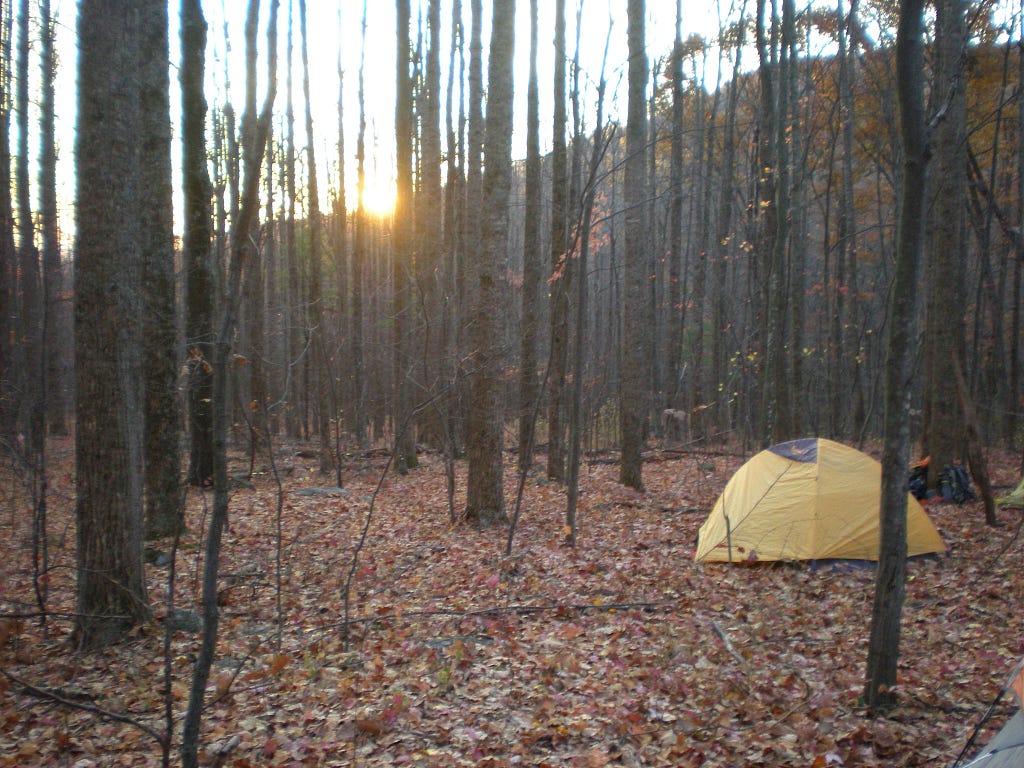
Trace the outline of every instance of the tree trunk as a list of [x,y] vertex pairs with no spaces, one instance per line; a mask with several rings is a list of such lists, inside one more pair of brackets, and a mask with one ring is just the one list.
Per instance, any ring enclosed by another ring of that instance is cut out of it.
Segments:
[[364,73],[366,46],[366,4],[364,0],[360,60],[358,79],[359,124],[356,155],[358,195],[354,226],[354,244],[352,260],[352,314],[351,318],[352,340],[352,385],[353,393],[352,418],[354,435],[357,445],[365,445],[367,438],[367,421],[364,346],[364,273],[368,260],[368,230],[364,200],[365,176],[365,144],[366,124],[364,90]]
[[417,464],[416,441],[413,411],[411,378],[413,374],[412,329],[412,276],[414,268],[412,226],[413,206],[412,150],[413,134],[412,94],[413,84],[409,70],[412,60],[409,25],[410,21],[409,0],[397,0],[396,109],[395,118],[397,189],[393,229],[394,327],[393,331],[395,390],[393,425],[397,468],[401,472]]
[[935,128],[933,141],[936,171],[929,177],[935,189],[927,252],[925,326],[923,340],[923,361],[924,400],[922,410],[922,447],[930,457],[928,487],[937,488],[939,472],[953,463],[962,433],[962,419],[958,411],[954,377],[949,375],[951,349],[965,361],[963,314],[950,308],[964,306],[966,267],[964,232],[964,209],[966,170],[966,100],[962,79],[965,0],[940,0],[936,5],[936,46],[938,57],[934,109],[945,113]]
[[[10,184],[0,184],[0,438],[12,438],[17,431],[16,420],[15,346],[12,341],[16,335],[17,254],[14,239],[14,218]],[[0,174],[0,178],[11,179],[10,119],[11,65],[11,42],[13,23],[10,0],[3,0],[0,4],[0,85]]]
[[568,254],[568,162],[566,140],[566,73],[565,0],[555,0],[556,20],[555,24],[553,94],[553,122],[551,164],[552,170],[550,256],[551,263],[550,288],[550,353],[548,399],[548,452],[547,477],[558,482],[565,480],[565,454],[563,416],[563,397],[567,357],[568,300],[571,269]]
[[140,351],[142,306],[140,300],[139,159],[135,145],[141,129],[138,79],[140,31],[137,4],[128,0],[82,0],[79,7],[78,112],[76,143],[76,225],[77,241],[75,278],[77,529],[77,596],[75,642],[82,649],[98,649],[123,637],[134,625],[149,618],[142,551],[143,517],[143,398]]
[[40,332],[43,309],[38,248],[35,243],[35,229],[31,204],[29,166],[29,0],[21,0],[18,17],[18,49],[16,65],[16,103],[19,141],[16,168],[18,223],[18,251],[19,273],[18,294],[21,298],[19,315],[20,321],[19,337],[22,348],[22,359],[20,383],[24,394],[21,405],[23,410],[23,431],[27,448],[33,453],[41,449],[43,438],[44,393],[41,386],[43,357],[42,336]]
[[684,52],[681,34],[682,18],[682,0],[676,0],[676,30],[671,63],[672,107],[672,127],[669,188],[670,194],[669,221],[669,268],[667,292],[668,306],[667,338],[668,346],[666,373],[668,378],[663,408],[680,408],[680,388],[683,376],[683,316],[682,309],[683,223],[683,125],[684,110],[683,99],[683,62]]
[[310,304],[311,336],[315,381],[317,429],[319,440],[319,460],[321,473],[328,474],[334,468],[334,459],[331,444],[331,424],[332,404],[330,380],[332,366],[328,352],[326,320],[329,316],[323,295],[322,278],[323,269],[321,251],[321,217],[317,177],[308,55],[306,0],[299,0],[301,43],[301,58],[303,70],[303,94],[305,105],[306,152],[307,170],[307,210],[310,238]]
[[182,0],[180,19],[181,62],[179,73],[182,97],[182,160],[184,211],[183,262],[186,283],[185,320],[186,345],[189,351],[187,399],[190,443],[188,484],[204,486],[211,484],[213,473],[213,445],[212,380],[210,362],[212,356],[214,295],[216,288],[216,273],[213,267],[211,202],[212,190],[207,164],[205,129],[207,106],[204,90],[207,26],[199,0]]
[[57,160],[55,134],[54,81],[56,74],[56,55],[54,49],[55,26],[51,13],[50,0],[40,0],[40,23],[42,30],[40,74],[41,78],[39,184],[44,296],[43,301],[43,353],[45,357],[45,401],[47,428],[51,435],[67,436],[63,371],[68,352],[65,347],[61,331],[63,279],[61,263],[56,183],[56,166]]
[[909,402],[915,370],[913,365],[918,327],[918,292],[924,237],[926,167],[928,154],[923,105],[923,0],[901,0],[896,57],[897,96],[900,109],[903,155],[896,267],[891,295],[888,340],[888,359],[885,371],[885,405],[881,495],[880,554],[876,577],[868,653],[864,698],[871,711],[884,712],[895,706],[901,618],[905,589],[907,517],[906,462],[910,447]]
[[[254,257],[255,247],[251,235],[259,209],[260,173],[270,127],[277,80],[277,0],[271,0],[267,34],[268,64],[267,80],[268,86],[262,109],[258,117],[248,113],[242,119],[252,123],[251,141],[246,142],[242,159],[244,167],[237,219],[232,220],[226,294],[213,355],[214,467],[214,499],[206,541],[202,582],[202,640],[194,665],[188,706],[182,725],[181,759],[183,768],[198,768],[199,735],[207,685],[215,654],[219,620],[218,597],[218,579],[222,535],[227,521],[229,494],[227,470],[227,395],[228,363],[236,322],[244,272]],[[249,0],[248,14],[253,23],[247,25],[247,34],[250,38],[256,34],[255,19],[258,15],[259,0]],[[254,94],[256,86],[253,62],[250,61],[246,86],[249,104],[255,104]],[[247,56],[255,58],[255,44],[247,46]]]
[[535,415],[539,390],[537,351],[539,331],[539,309],[541,282],[540,234],[541,206],[541,162],[539,140],[539,102],[537,68],[537,0],[530,0],[530,65],[527,92],[527,147],[523,249],[522,312],[521,352],[520,356],[518,461],[521,473],[528,471],[533,462]]
[[622,365],[619,405],[621,438],[620,482],[628,487],[642,490],[642,455],[644,422],[647,404],[647,386],[644,376],[649,369],[644,353],[646,348],[644,341],[650,329],[644,327],[647,286],[646,261],[643,251],[644,246],[645,154],[646,129],[645,120],[647,77],[648,73],[645,45],[645,0],[628,0],[628,36],[629,56],[628,79],[628,112],[626,133],[625,190],[626,213],[625,288],[623,315]]
[[[416,199],[416,276],[419,287],[419,302],[417,344],[419,357],[417,379],[422,382],[420,389],[428,397],[439,396],[442,385],[443,332],[442,317],[443,269],[442,265],[443,219],[441,176],[442,159],[440,117],[441,92],[440,79],[441,22],[440,17],[440,0],[429,0],[427,10],[426,66],[421,75],[422,83],[421,92],[422,110],[420,114],[421,137],[419,190]],[[417,439],[427,445],[440,448],[444,441],[439,408],[422,409],[417,419],[418,427]]]
[[472,266],[471,286],[470,355],[475,368],[471,383],[470,415],[467,444],[469,459],[466,518],[479,527],[488,527],[505,521],[503,486],[502,435],[503,427],[503,330],[497,307],[503,306],[506,299],[504,280],[508,228],[507,211],[511,182],[511,149],[513,106],[513,65],[515,0],[494,0],[488,71],[488,105],[485,140],[485,174],[483,180],[481,253]]
[[143,361],[145,380],[145,441],[146,531],[148,536],[157,537],[174,533],[181,526],[180,471],[180,453],[177,449],[181,426],[177,387],[178,367],[177,350],[171,148],[168,55],[169,44],[167,3],[157,0],[139,3],[146,56],[142,57],[139,79],[141,84],[140,185],[140,241],[142,260],[142,292],[146,311],[143,322]]

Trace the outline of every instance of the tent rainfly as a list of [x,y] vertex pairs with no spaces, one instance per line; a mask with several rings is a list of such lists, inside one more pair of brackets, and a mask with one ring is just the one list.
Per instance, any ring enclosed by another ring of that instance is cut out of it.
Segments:
[[[855,449],[823,438],[808,438],[778,444],[758,453],[742,466],[729,481],[699,532],[696,561],[744,562],[842,559],[878,561],[880,538],[881,465],[871,457]],[[921,505],[908,493],[907,524],[907,556],[945,552],[943,541]]]
[[1024,659],[1017,667],[989,710],[989,715],[1005,692],[1012,689],[1018,705],[1012,717],[979,754],[967,763],[961,763],[960,758],[953,764],[953,768],[960,766],[964,768],[1020,768],[1024,763],[1024,713],[1021,709],[1021,705],[1024,701]]

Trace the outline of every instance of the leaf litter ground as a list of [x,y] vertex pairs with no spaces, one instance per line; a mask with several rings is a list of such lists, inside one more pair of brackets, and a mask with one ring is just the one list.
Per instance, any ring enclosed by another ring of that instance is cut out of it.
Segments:
[[[221,637],[204,720],[204,764],[235,766],[515,766],[935,766],[953,761],[1024,649],[1021,603],[1024,544],[1017,536],[1019,511],[1003,510],[1000,529],[985,528],[980,504],[932,504],[928,510],[950,548],[947,558],[910,563],[901,652],[900,707],[889,719],[868,718],[860,704],[873,586],[872,569],[695,565],[693,559],[696,532],[725,482],[744,459],[737,454],[662,454],[646,463],[644,494],[618,486],[616,465],[594,461],[582,471],[579,546],[563,547],[564,489],[535,475],[528,478],[512,557],[504,557],[506,529],[482,531],[449,522],[443,463],[429,454],[417,471],[385,478],[354,573],[347,624],[344,607],[345,584],[381,467],[365,460],[347,475],[345,489],[322,488],[312,459],[289,463],[278,547],[276,485],[266,473],[234,490],[221,570]],[[73,482],[68,474],[51,480],[49,618],[45,631],[30,620],[0,622],[0,662],[13,679],[0,678],[0,766],[146,766],[159,764],[159,749],[140,729],[58,704],[39,692],[129,716],[162,730],[162,624],[158,621],[103,654],[74,654],[68,646],[74,591]],[[5,615],[32,611],[31,514],[14,490],[2,491],[2,610]],[[197,610],[203,531],[211,499],[192,493],[178,561],[177,609]],[[183,620],[172,639],[173,707],[180,724],[200,635]],[[147,567],[155,617],[165,618],[168,568],[159,555]],[[1000,486],[1016,482],[1012,460],[993,460]],[[514,499],[517,478],[508,470],[506,499]],[[1011,711],[1005,702],[991,724],[996,727]]]

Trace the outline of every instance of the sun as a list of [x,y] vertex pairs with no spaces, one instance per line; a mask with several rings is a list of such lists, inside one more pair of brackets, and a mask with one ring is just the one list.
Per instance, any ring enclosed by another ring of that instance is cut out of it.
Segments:
[[380,218],[385,218],[393,214],[396,201],[396,186],[393,179],[385,179],[377,177],[368,177],[365,181],[362,193],[362,201],[364,209],[369,215]]

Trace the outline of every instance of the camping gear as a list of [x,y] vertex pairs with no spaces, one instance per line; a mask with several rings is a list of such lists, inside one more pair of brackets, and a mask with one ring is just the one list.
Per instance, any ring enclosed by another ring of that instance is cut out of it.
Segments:
[[[1024,660],[1022,660],[990,706],[985,716],[977,726],[960,756],[953,764],[952,768],[1017,768],[1024,765],[1024,712],[1020,709],[1024,699]],[[974,740],[984,724],[988,721],[999,702],[1008,690],[1012,690],[1017,700],[1016,710],[1011,718],[976,757],[966,764],[961,762],[963,755],[973,744]]]
[[[779,444],[758,453],[739,469],[726,486],[699,532],[696,561],[753,562],[788,560],[878,560],[881,483],[881,464],[866,454],[836,442],[819,438],[807,438]],[[941,538],[920,504],[908,492],[907,515],[907,555],[913,556],[946,551]]]

